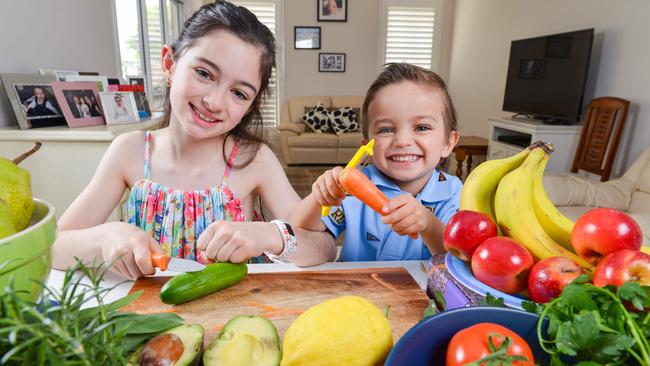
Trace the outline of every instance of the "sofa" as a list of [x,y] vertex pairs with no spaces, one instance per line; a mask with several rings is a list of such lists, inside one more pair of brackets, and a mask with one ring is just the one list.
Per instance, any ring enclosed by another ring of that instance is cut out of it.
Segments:
[[360,96],[310,96],[306,97],[292,97],[283,103],[280,115],[280,123],[278,127],[280,139],[280,149],[285,163],[289,165],[302,164],[346,164],[358,149],[363,139],[361,132],[348,132],[337,135],[333,133],[314,133],[302,120],[303,115],[310,109],[314,107],[320,102],[328,109],[336,109],[344,107],[358,108],[359,112],[357,119],[361,120],[361,111],[364,97]]
[[627,212],[639,225],[643,233],[643,246],[650,246],[650,148],[649,146],[621,177],[605,182],[596,181],[574,174],[552,174],[544,176],[544,186],[551,199],[558,207],[562,213],[574,220],[588,210],[594,207],[608,207]]

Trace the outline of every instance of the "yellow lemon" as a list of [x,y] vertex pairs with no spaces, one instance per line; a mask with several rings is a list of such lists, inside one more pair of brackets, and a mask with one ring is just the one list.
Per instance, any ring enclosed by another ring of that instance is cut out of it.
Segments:
[[324,366],[329,365],[368,366],[379,365],[385,360],[393,345],[392,334],[389,322],[382,311],[365,298],[357,296],[344,296],[323,302],[310,308],[298,317],[290,326],[284,335],[282,366]]

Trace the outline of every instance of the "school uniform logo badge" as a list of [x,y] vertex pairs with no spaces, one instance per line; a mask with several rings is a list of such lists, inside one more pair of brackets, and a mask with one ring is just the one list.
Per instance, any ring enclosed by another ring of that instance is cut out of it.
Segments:
[[367,233],[367,238],[366,236],[367,241],[379,241],[379,239],[377,237],[372,234],[368,232]]
[[334,221],[337,225],[341,224],[343,221],[345,217],[343,211],[339,208],[338,207],[335,211],[330,214],[330,216]]

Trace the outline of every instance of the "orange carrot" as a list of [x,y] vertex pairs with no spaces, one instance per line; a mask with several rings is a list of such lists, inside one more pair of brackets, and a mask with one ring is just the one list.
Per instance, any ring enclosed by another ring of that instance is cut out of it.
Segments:
[[[346,168],[339,174],[339,180],[344,189],[347,193],[351,194],[367,205],[380,215],[384,215],[381,208],[388,202],[388,198],[359,170],[355,168]],[[418,233],[408,235],[416,240],[418,237]]]
[[166,256],[162,254],[151,253],[151,262],[154,267],[158,267],[161,271],[165,271],[166,270],[171,259],[171,258]]

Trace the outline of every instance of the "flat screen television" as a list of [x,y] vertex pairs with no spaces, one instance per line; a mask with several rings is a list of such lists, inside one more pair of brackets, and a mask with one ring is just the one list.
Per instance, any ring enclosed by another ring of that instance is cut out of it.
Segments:
[[503,106],[504,111],[521,114],[553,124],[573,124],[579,121],[591,52],[594,32],[594,28],[512,41]]

